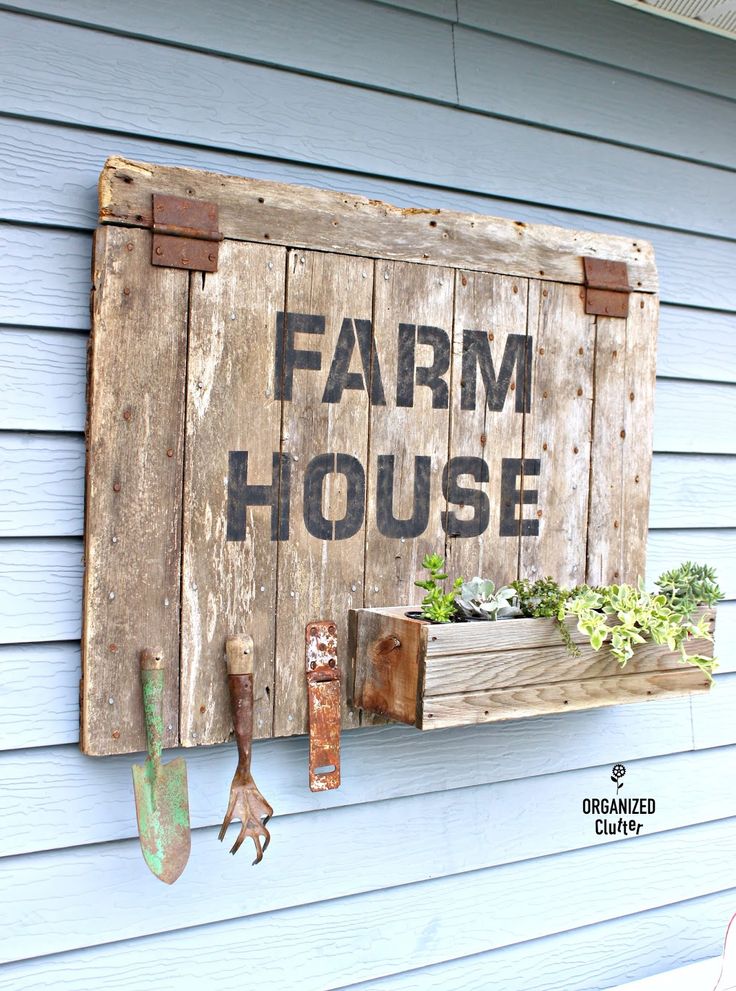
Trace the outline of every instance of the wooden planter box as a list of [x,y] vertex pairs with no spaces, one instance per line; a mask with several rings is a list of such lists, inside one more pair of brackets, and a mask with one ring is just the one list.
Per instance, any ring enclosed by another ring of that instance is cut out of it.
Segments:
[[[553,619],[516,619],[497,622],[479,621],[437,625],[406,616],[409,606],[350,611],[350,651],[354,675],[354,703],[365,710],[424,730],[514,719],[708,691],[711,683],[697,667],[684,664],[664,647],[648,643],[640,646],[623,669],[605,646],[596,654],[578,631],[573,620],[566,620],[574,641],[580,646],[581,656],[573,658],[566,649]],[[692,642],[692,651],[712,657],[713,643],[701,640]],[[714,623],[715,611],[707,611]]]

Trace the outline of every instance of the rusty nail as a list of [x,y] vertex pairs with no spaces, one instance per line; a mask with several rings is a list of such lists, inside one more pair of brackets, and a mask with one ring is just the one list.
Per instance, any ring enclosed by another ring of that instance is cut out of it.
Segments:
[[615,529],[619,528],[619,522],[618,520],[614,520],[614,521],[613,525]]
[[125,296],[129,296],[130,294],[130,288],[128,287],[124,287],[123,292],[123,293]]
[[493,341],[495,338],[495,337],[493,332],[489,332],[488,335],[488,339],[489,341]]
[[112,653],[117,651],[117,646],[115,643],[111,643],[110,645],[109,643],[109,649]]
[[318,631],[316,627],[312,626],[310,628],[309,634],[312,638],[316,636]]
[[548,290],[544,289],[542,292],[542,296],[545,297],[549,296],[548,295]]
[[633,401],[635,399],[635,395],[633,391],[631,393],[630,391],[629,397],[630,401]]
[[119,482],[115,482],[113,485],[113,491],[117,493],[120,492],[121,488],[121,484]]
[[211,262],[215,262],[215,255],[213,254],[209,254],[208,256],[208,260]]
[[316,663],[315,661],[311,661],[309,667],[310,665],[310,669],[315,669],[316,667]]
[[543,512],[540,508],[540,510],[537,510],[537,514],[536,514],[538,518],[541,518],[543,514]]
[[158,245],[155,249],[155,254],[159,256],[163,254],[163,249],[159,246]]
[[126,409],[123,413],[123,419],[127,421],[131,419],[132,414],[130,409]]
[[462,275],[461,278],[461,283],[463,287],[467,286],[467,282],[468,282],[466,275]]
[[334,625],[330,625],[328,628],[328,633],[331,635],[335,635],[336,631],[336,627]]
[[542,449],[546,451],[548,449],[548,445],[545,441],[542,446]]
[[205,713],[206,709],[207,708],[203,705],[202,704],[199,708],[200,713]]
[[542,355],[546,352],[545,351],[544,347],[540,347],[539,350],[539,354]]
[[640,476],[637,474],[635,477],[635,483],[637,483],[638,484],[640,480]]
[[579,453],[579,449],[576,445],[573,449],[573,451],[575,454]]
[[117,740],[120,736],[120,732],[117,730],[112,732],[112,737]]
[[623,440],[626,436],[626,432],[625,429],[622,429],[620,432],[620,436]]
[[584,353],[584,349],[581,345],[581,347],[579,347],[578,352],[579,355],[583,355]]
[[512,292],[515,294],[519,293],[518,292],[518,287],[517,285],[513,285],[512,288]]
[[172,458],[174,453],[173,449],[169,448],[166,453],[167,453],[167,457]]
[[577,390],[577,394],[578,396],[582,396],[583,392],[583,389],[579,387]]
[[480,442],[481,446],[485,446],[487,439],[487,435],[483,432],[480,436]]
[[333,668],[336,666],[336,660],[333,658],[331,658],[328,663],[329,663],[329,666]]
[[188,265],[189,261],[188,257],[182,255],[181,258],[181,263],[184,265]]
[[126,245],[126,249],[130,252],[132,252],[134,248],[134,246],[132,242],[128,242]]
[[544,390],[543,393],[543,398],[547,398],[548,397],[548,393],[547,390]]

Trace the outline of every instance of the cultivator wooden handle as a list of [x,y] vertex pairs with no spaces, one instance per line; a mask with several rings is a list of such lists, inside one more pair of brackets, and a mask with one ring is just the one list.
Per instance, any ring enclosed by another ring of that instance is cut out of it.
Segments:
[[253,863],[259,863],[270,842],[270,832],[265,826],[273,814],[273,809],[263,797],[250,774],[253,731],[253,642],[250,636],[235,636],[227,639],[225,648],[233,725],[238,753],[238,765],[231,785],[229,805],[219,835],[220,840],[224,839],[228,827],[234,816],[241,821],[241,830],[230,852],[234,855],[248,835],[253,839],[256,849],[256,858]]

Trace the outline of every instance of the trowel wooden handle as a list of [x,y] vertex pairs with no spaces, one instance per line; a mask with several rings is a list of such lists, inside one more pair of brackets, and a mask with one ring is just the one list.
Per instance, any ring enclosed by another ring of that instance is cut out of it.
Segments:
[[235,675],[253,674],[253,651],[254,647],[252,637],[245,635],[227,637],[225,649],[228,674]]
[[156,648],[146,648],[140,651],[140,667],[141,671],[149,671],[164,670],[163,648]]

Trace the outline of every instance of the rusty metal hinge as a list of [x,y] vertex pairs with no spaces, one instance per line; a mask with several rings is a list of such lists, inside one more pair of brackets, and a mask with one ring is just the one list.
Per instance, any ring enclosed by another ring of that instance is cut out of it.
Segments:
[[340,752],[341,706],[340,672],[337,663],[337,648],[336,627],[333,621],[319,620],[308,623],[306,630],[306,671],[309,711],[309,786],[312,791],[334,790],[340,786]]
[[632,290],[629,284],[627,266],[625,262],[607,260],[593,257],[583,257],[585,284],[585,313],[588,314],[627,318],[629,309],[629,295]]
[[206,272],[217,272],[219,243],[224,238],[218,229],[218,205],[212,202],[154,193],[152,197],[153,236],[152,265]]

